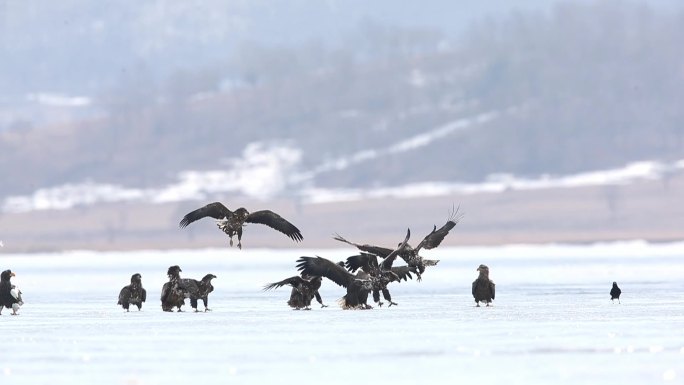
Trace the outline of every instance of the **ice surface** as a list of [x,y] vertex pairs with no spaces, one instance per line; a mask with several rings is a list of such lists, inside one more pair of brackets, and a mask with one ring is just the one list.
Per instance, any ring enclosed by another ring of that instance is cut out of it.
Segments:
[[[15,283],[22,289],[26,303],[15,318],[7,308],[0,317],[0,334],[4,344],[0,354],[0,383],[5,384],[272,384],[277,383],[436,384],[633,384],[684,383],[684,244],[649,245],[641,242],[587,246],[531,246],[444,248],[425,251],[425,257],[442,259],[438,266],[429,268],[422,282],[411,281],[389,286],[397,307],[345,312],[335,305],[343,290],[326,279],[320,292],[329,308],[321,309],[315,305],[312,311],[291,311],[286,304],[289,288],[262,293],[262,285],[294,275],[294,261],[301,255],[320,255],[337,261],[354,253],[353,249],[307,250],[226,249],[193,251],[83,252],[24,255],[0,254],[0,268],[16,271]],[[215,291],[210,297],[211,313],[165,313],[160,310],[159,293],[168,265],[180,264],[183,277],[199,278],[209,272],[216,274]],[[498,289],[494,308],[475,308],[469,290],[480,262],[488,265]],[[135,272],[141,273],[149,297],[141,312],[124,313],[116,304],[118,292]],[[613,280],[623,289],[622,305],[610,303],[608,294]]]

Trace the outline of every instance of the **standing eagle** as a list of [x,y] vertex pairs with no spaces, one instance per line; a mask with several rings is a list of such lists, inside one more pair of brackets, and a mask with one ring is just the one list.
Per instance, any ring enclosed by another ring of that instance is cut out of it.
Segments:
[[620,303],[620,299],[619,299],[621,294],[621,290],[618,286],[616,282],[613,282],[612,287],[610,291],[611,298],[611,302],[614,302],[614,299],[618,299],[619,304]]
[[[417,275],[417,281],[422,280],[422,274],[427,266],[435,266],[440,260],[433,260],[425,259],[417,253],[422,249],[432,249],[438,247],[449,232],[460,220],[463,216],[458,214],[458,207],[450,215],[445,225],[438,229],[435,224],[432,231],[414,248],[407,244],[401,250],[398,255],[406,262],[409,267],[414,268],[413,272]],[[365,244],[363,245],[350,242],[338,234],[335,234],[334,239],[356,247],[360,250],[377,256],[381,258],[385,258],[392,253],[393,249]]]
[[475,270],[479,272],[478,278],[472,283],[472,294],[476,303],[478,308],[480,306],[479,302],[485,302],[486,306],[490,306],[490,304],[495,298],[495,286],[494,282],[489,279],[489,269],[486,265],[482,264]]
[[[319,276],[324,276],[339,285],[347,289],[346,295],[342,297],[339,303],[343,309],[371,309],[372,307],[366,303],[369,292],[379,293],[381,291],[386,290],[386,285],[393,280],[399,280],[398,276],[390,270],[381,270],[378,274],[373,275],[360,271],[355,275],[351,273],[343,266],[321,257],[304,257],[299,258],[297,266],[302,275]],[[385,259],[393,260],[406,244],[410,236],[410,230],[407,230],[407,234],[405,239],[396,250],[392,251]],[[379,294],[377,294],[377,298],[376,302],[379,302]]]
[[162,289],[161,296],[162,309],[166,312],[172,312],[174,307],[177,307],[178,312],[182,311],[181,308],[184,304],[184,301],[186,297],[186,290],[181,285],[181,280],[179,272],[183,272],[179,266],[175,265],[169,267],[167,271],[167,276],[169,277],[169,281],[164,284]]
[[205,217],[211,217],[217,219],[217,227],[230,237],[230,245],[233,246],[233,236],[237,233],[238,243],[238,248],[242,248],[241,241],[243,226],[247,223],[257,223],[266,225],[286,235],[293,240],[297,242],[302,241],[303,237],[299,229],[289,222],[277,214],[269,210],[262,210],[250,213],[244,208],[239,208],[234,212],[225,207],[221,202],[214,202],[191,212],[184,216],[180,222],[178,227],[185,228],[189,224]]
[[191,306],[196,312],[200,312],[197,310],[198,304],[198,299],[202,299],[205,311],[206,312],[212,310],[208,308],[208,295],[215,289],[211,283],[211,280],[217,278],[214,274],[208,274],[203,277],[201,281],[198,281],[194,279],[180,279],[179,287],[185,294],[185,298],[190,298]]
[[141,278],[141,274],[137,273],[132,275],[130,281],[130,285],[124,286],[120,291],[117,304],[121,305],[128,313],[130,304],[136,305],[140,312],[142,305],[142,303],[146,301],[146,290],[142,286]]
[[18,315],[18,311],[23,302],[21,295],[21,291],[14,286],[11,282],[11,278],[15,276],[15,273],[8,269],[0,273],[0,316],[4,307],[13,309],[11,315]]
[[315,297],[317,301],[321,304],[321,308],[327,307],[327,305],[323,304],[322,298],[318,291],[322,282],[322,276],[307,277],[294,276],[281,281],[265,285],[263,289],[265,291],[278,288],[287,285],[292,286],[290,297],[287,303],[294,310],[298,310],[302,309],[306,310],[310,310],[311,301]]

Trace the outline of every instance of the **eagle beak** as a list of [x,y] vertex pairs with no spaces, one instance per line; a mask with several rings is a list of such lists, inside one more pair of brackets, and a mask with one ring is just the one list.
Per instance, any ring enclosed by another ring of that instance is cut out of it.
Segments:
[[17,275],[13,272],[11,273],[10,274],[11,277],[15,277]]

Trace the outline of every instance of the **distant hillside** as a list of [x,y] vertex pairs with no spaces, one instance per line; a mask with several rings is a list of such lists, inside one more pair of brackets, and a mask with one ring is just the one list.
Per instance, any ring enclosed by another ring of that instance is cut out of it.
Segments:
[[[458,39],[450,39],[433,31],[366,27],[367,46],[334,48],[312,45],[284,48],[248,45],[233,59],[203,70],[176,73],[159,82],[146,76],[153,68],[134,70],[125,80],[92,99],[93,115],[71,123],[36,127],[14,126],[0,130],[0,198],[18,194],[28,194],[40,188],[89,181],[133,188],[154,188],[174,182],[183,171],[231,169],[238,162],[253,162],[256,156],[271,157],[285,164],[284,195],[301,186],[335,188],[395,186],[419,182],[481,181],[498,172],[532,177],[542,174],[566,174],[625,166],[629,162],[652,159],[668,162],[684,159],[684,55],[682,14],[666,14],[618,2],[595,5],[564,5],[547,15],[521,13],[502,22],[482,22]],[[251,175],[241,175],[234,183],[248,183]],[[280,176],[254,174],[252,178],[275,178]]]

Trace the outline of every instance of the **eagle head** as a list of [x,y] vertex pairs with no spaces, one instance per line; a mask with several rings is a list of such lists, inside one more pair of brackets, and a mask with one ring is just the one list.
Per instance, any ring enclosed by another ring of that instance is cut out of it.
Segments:
[[249,212],[243,207],[239,207],[234,213],[234,215],[238,217],[242,221],[244,221],[247,217],[249,214]]
[[9,269],[4,271],[0,274],[0,279],[4,281],[6,281],[10,280],[10,278],[15,276],[15,273],[14,273]]
[[176,276],[178,276],[180,272],[182,272],[181,268],[177,265],[173,265],[168,268],[167,274],[170,278]]

